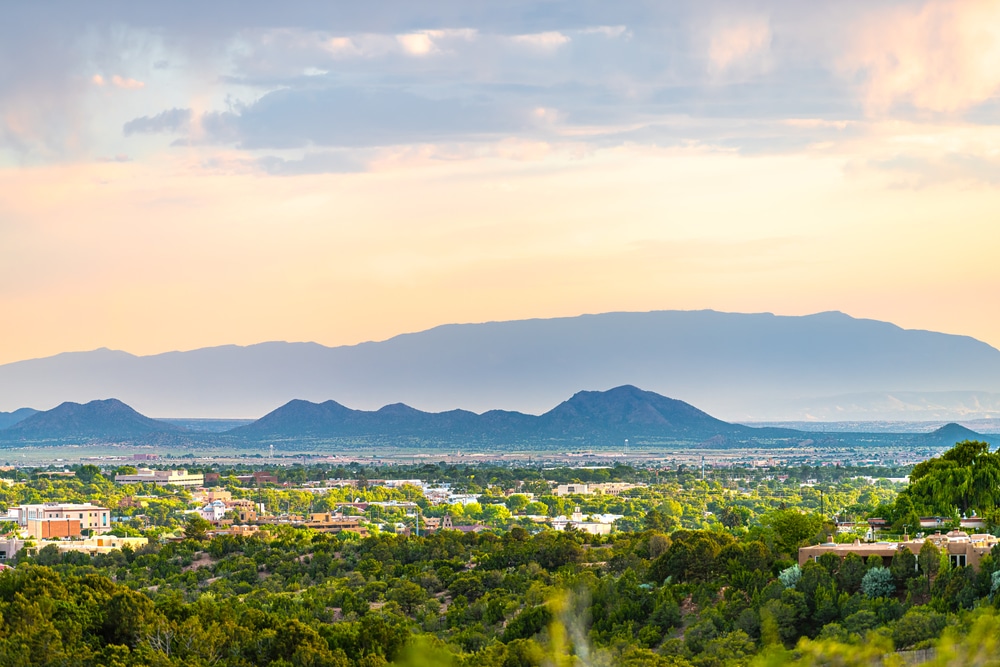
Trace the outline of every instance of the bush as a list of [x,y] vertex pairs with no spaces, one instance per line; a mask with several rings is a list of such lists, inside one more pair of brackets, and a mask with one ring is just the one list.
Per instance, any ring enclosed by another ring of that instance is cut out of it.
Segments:
[[783,570],[778,577],[782,584],[787,588],[794,588],[801,578],[802,574],[801,568],[797,564]]
[[862,579],[861,585],[861,589],[865,596],[869,598],[878,598],[889,597],[895,592],[896,588],[893,576],[891,572],[888,568],[881,566],[871,568],[867,571]]

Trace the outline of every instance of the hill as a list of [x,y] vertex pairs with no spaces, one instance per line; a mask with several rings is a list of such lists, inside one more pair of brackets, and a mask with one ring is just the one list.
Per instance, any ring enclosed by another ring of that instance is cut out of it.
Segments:
[[7,428],[37,413],[39,411],[29,408],[21,408],[12,412],[0,412],[0,430]]
[[[448,325],[383,341],[331,348],[313,343],[264,343],[247,347],[227,346],[141,357],[109,350],[65,354],[0,366],[0,410],[26,405],[51,406],[67,400],[84,402],[98,396],[116,396],[146,414],[195,418],[242,418],[258,416],[295,398],[321,402],[332,395],[348,404],[369,410],[399,402],[430,412],[458,407],[477,412],[494,408],[538,414],[584,386],[601,390],[632,383],[663,395],[681,397],[725,420],[811,420],[810,407],[829,407],[832,420],[843,403],[822,397],[851,396],[850,409],[868,420],[884,419],[882,412],[895,409],[884,397],[907,391],[907,419],[920,420],[923,409],[934,409],[933,419],[962,421],[979,417],[976,406],[919,399],[926,392],[1000,392],[1000,351],[972,338],[903,328],[885,322],[858,319],[834,312],[798,317],[706,311],[660,311],[644,313],[611,313],[565,318]],[[984,398],[981,409],[995,405]]]
[[0,440],[8,441],[17,440],[37,441],[55,439],[70,441],[92,441],[96,440],[115,441],[142,439],[149,440],[155,436],[176,433],[181,430],[176,427],[144,416],[117,399],[91,401],[85,404],[66,402],[49,411],[37,412],[0,432]]
[[955,443],[967,440],[989,441],[991,438],[978,433],[964,426],[954,423],[949,423],[929,433],[924,434],[920,436],[920,441],[930,446],[943,447],[952,447]]
[[317,404],[302,400],[293,400],[253,423],[232,430],[229,434],[253,440],[278,438],[283,439],[360,437],[382,439],[414,438],[431,441],[476,444],[503,444],[559,442],[606,446],[623,443],[624,438],[698,442],[714,439],[751,440],[756,437],[799,437],[799,432],[786,429],[756,429],[719,420],[684,402],[626,385],[606,391],[582,391],[540,416],[508,411],[491,411],[481,414],[460,410],[436,413],[424,412],[402,404],[392,404],[375,411],[353,410],[333,401]]

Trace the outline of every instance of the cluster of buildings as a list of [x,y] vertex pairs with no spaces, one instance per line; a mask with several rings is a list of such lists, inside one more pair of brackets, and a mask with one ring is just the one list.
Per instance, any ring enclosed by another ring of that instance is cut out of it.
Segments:
[[798,561],[801,566],[810,560],[817,561],[825,554],[832,553],[843,559],[849,554],[853,553],[864,559],[874,556],[880,557],[887,567],[898,553],[907,553],[914,556],[914,568],[918,565],[916,557],[927,540],[949,557],[950,564],[954,567],[971,567],[978,570],[982,557],[989,553],[1000,542],[995,536],[987,534],[970,534],[964,531],[954,530],[944,534],[936,533],[922,539],[908,539],[898,542],[883,542],[863,543],[858,540],[851,544],[841,544],[829,543],[799,548]]
[[619,482],[608,482],[610,483],[568,484],[559,484],[554,491],[554,495],[558,496],[577,495],[591,495],[598,494],[613,495],[617,496],[623,492],[639,487],[635,484]]
[[550,520],[554,530],[561,531],[571,528],[596,535],[606,535],[612,532],[613,525],[616,520],[623,518],[623,515],[609,514],[593,514],[586,517],[581,513],[580,508],[576,507],[571,517],[558,517]]
[[[409,501],[398,501],[342,503],[335,512],[301,514],[267,515],[264,505],[245,498],[234,498],[229,490],[204,487],[220,480],[217,473],[191,473],[183,469],[161,470],[143,467],[130,474],[117,474],[114,479],[117,484],[153,484],[157,486],[186,488],[192,490],[197,509],[190,510],[213,525],[212,534],[253,534],[267,524],[287,524],[332,533],[347,531],[364,536],[369,533],[359,517],[349,515],[375,506],[388,510],[402,510],[405,515],[415,519],[421,533],[448,530],[475,532],[486,529],[481,525],[456,525],[450,515],[439,518],[421,516],[419,505]],[[93,554],[104,553],[127,546],[136,548],[146,543],[145,538],[124,538],[108,534],[112,528],[112,510],[87,503],[42,503],[22,505],[8,509],[7,520],[15,523],[18,529],[8,539],[0,538],[0,561],[11,558],[27,544],[38,549],[53,543],[61,551],[78,551]],[[465,505],[480,502],[479,494],[456,493],[449,484],[430,484],[418,479],[367,480],[367,485],[391,488],[416,487],[432,504]],[[531,516],[532,520],[550,525],[556,530],[576,529],[594,534],[609,534],[620,515],[583,515],[578,506],[570,517]],[[618,495],[638,485],[624,483],[552,484],[556,496],[607,494]],[[237,478],[243,483],[255,486],[278,483],[276,476],[268,472],[257,472]],[[357,480],[328,480],[308,489],[321,491],[336,487],[357,486]],[[402,524],[395,524],[396,531],[409,533],[410,528]],[[136,507],[134,499],[127,497],[121,506]],[[141,460],[155,460],[156,456],[143,454]],[[68,470],[52,474],[73,475]],[[532,493],[523,493],[530,500],[535,499]]]
[[42,503],[21,505],[8,509],[6,520],[15,523],[19,529],[11,536],[0,539],[0,561],[10,560],[22,549],[29,546],[37,551],[51,545],[63,552],[81,552],[93,555],[109,552],[126,546],[135,549],[148,543],[145,537],[119,537],[107,534],[111,529],[111,515],[109,509],[86,503]]
[[87,503],[83,504],[67,503],[43,503],[22,505],[8,509],[6,520],[15,522],[22,532],[36,539],[63,538],[81,537],[85,532],[89,535],[99,535],[111,530],[110,510]]

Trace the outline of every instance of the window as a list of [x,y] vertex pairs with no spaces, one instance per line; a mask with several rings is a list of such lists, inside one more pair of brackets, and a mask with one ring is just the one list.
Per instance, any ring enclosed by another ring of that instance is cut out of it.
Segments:
[[952,567],[965,567],[967,563],[965,554],[950,554],[950,563]]

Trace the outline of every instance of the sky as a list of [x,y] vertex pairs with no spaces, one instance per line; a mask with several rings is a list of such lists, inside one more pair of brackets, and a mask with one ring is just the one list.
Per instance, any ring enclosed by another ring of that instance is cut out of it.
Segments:
[[379,2],[19,3],[6,8],[0,41],[0,363],[104,346],[139,354],[276,340],[350,344],[444,324],[633,310],[703,309],[795,315],[834,310],[917,328],[971,335],[1000,347],[1000,124],[1000,2],[790,2],[599,2],[584,0]]

